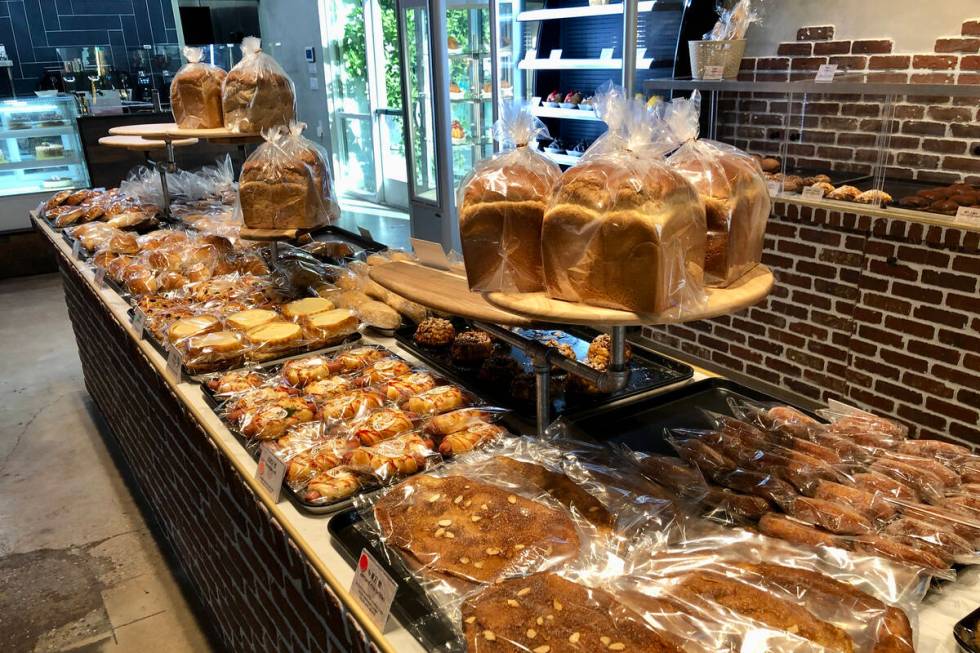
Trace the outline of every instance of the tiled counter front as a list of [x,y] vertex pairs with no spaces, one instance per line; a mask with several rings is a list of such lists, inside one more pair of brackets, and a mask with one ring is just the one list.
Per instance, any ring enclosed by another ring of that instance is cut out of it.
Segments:
[[372,651],[377,650],[334,592],[233,465],[178,398],[130,334],[105,307],[88,282],[59,249],[58,259],[88,391],[108,423],[131,473],[209,618],[228,651]]
[[816,401],[838,398],[918,426],[919,436],[951,438],[980,446],[980,249],[980,232],[860,214],[779,201],[770,219],[763,261],[776,272],[777,284],[769,298],[755,307],[708,321],[643,329],[643,337],[701,360],[718,368],[788,389]]

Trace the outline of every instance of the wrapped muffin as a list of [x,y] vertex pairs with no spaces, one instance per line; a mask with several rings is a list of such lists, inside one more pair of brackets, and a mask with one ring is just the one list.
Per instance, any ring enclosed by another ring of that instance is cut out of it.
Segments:
[[766,183],[757,160],[745,152],[727,144],[699,138],[700,96],[696,90],[690,99],[674,99],[667,108],[665,118],[673,138],[681,145],[667,160],[668,165],[693,184],[705,207],[707,230],[706,234],[705,279],[707,285],[726,287],[760,263],[766,226],[771,206]]
[[201,62],[203,52],[202,48],[184,47],[183,52],[187,62],[174,76],[170,89],[171,106],[175,121],[180,128],[190,129],[209,128],[219,128],[223,126],[222,100],[222,86],[227,72],[216,66]]
[[239,188],[240,207],[245,225],[251,228],[268,229],[311,229],[328,224],[340,214],[325,153],[315,144],[302,136],[304,123],[291,123],[288,128],[283,127],[270,130],[265,135],[266,140],[244,163],[240,177]]
[[262,52],[260,39],[246,36],[241,45],[243,59],[229,71],[222,86],[222,108],[225,128],[235,133],[260,133],[265,130],[289,124],[295,117],[295,96],[293,84],[279,64],[270,56]]
[[643,102],[626,98],[621,89],[608,88],[597,93],[596,110],[610,128],[589,149],[578,164],[562,173],[544,218],[542,237],[543,263],[547,294],[553,298],[649,314],[680,313],[684,305],[702,300],[706,224],[703,207],[692,185],[664,163],[665,140],[662,136],[663,125],[647,112]]
[[541,257],[541,225],[552,188],[560,175],[559,167],[536,150],[533,143],[537,137],[548,137],[547,128],[524,107],[514,104],[505,104],[502,109],[502,116],[494,126],[494,137],[506,151],[490,159],[480,162],[472,173],[462,182],[459,192],[460,230],[464,259],[469,285],[472,290],[530,292],[543,290],[544,284]]

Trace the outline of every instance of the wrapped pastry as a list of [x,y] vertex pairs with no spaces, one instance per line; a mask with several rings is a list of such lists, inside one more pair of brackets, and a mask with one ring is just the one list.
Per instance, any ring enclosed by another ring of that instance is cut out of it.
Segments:
[[766,183],[756,160],[745,152],[724,143],[697,138],[700,119],[700,94],[695,90],[690,99],[674,99],[667,108],[665,118],[675,139],[682,144],[667,160],[668,165],[694,185],[705,207],[707,227],[706,249],[704,270],[706,284],[726,287],[757,265],[761,259],[765,230],[771,206]]
[[179,69],[172,79],[170,90],[171,106],[175,121],[180,128],[189,129],[200,129],[219,128],[223,126],[222,100],[222,87],[226,74],[223,69],[201,61],[203,57],[203,49],[186,46],[183,50],[187,63]]
[[293,120],[295,115],[295,97],[293,84],[281,67],[273,58],[262,52],[260,39],[246,36],[241,45],[243,59],[229,71],[222,86],[222,108],[225,128],[236,133],[260,133],[268,129],[285,126]]
[[239,184],[239,203],[245,226],[257,229],[313,229],[330,223],[340,214],[334,191],[333,183],[325,154],[320,147],[302,136],[304,123],[291,123],[263,133],[266,141],[251,154],[243,166]]
[[692,185],[663,162],[664,142],[657,139],[655,123],[642,102],[627,99],[621,90],[610,90],[597,97],[597,112],[609,125],[608,131],[594,142],[578,164],[565,171],[557,183],[543,222],[542,253],[547,295],[553,298],[649,314],[680,313],[684,304],[702,300],[706,225],[703,207]]
[[525,107],[509,102],[503,105],[500,119],[494,125],[494,138],[500,143],[502,152],[490,159],[481,161],[460,185],[458,197],[462,246],[469,286],[473,290],[531,292],[544,290],[544,283],[541,256],[541,227],[545,209],[550,198],[551,190],[560,175],[560,168],[536,149],[535,142],[538,137],[549,138],[547,128]]

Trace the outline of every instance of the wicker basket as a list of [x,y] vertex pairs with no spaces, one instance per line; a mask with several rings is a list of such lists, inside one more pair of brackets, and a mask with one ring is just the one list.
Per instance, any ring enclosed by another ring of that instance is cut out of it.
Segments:
[[723,79],[733,79],[737,78],[746,45],[746,39],[728,40],[709,41],[703,40],[689,41],[689,48],[691,63],[692,75],[693,79],[703,79],[706,66],[723,66]]

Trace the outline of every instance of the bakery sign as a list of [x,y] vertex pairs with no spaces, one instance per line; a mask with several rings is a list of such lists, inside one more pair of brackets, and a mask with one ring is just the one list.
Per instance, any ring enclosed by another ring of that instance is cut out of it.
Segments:
[[366,549],[362,549],[359,557],[350,591],[353,596],[365,609],[371,619],[382,631],[385,627],[397,589],[397,584],[386,571]]

